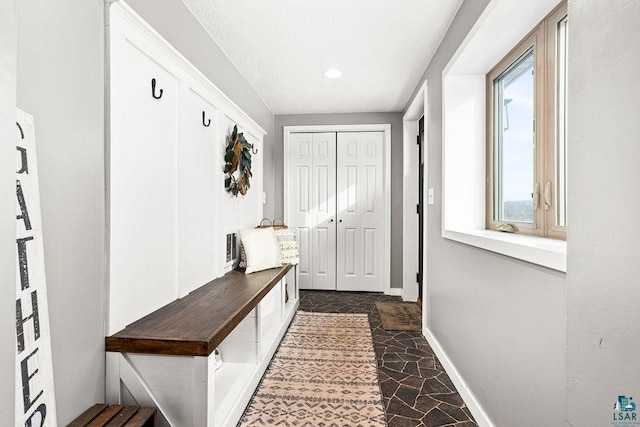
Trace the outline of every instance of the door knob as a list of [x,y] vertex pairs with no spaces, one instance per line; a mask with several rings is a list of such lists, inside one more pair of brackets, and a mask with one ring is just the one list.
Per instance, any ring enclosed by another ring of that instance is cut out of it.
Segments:
[[332,219],[331,218],[330,223],[333,223],[334,221],[334,219]]
[[341,218],[339,221],[341,224],[343,222]]

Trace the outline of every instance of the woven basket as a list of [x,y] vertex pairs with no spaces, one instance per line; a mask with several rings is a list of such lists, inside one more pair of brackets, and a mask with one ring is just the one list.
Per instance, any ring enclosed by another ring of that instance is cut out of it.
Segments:
[[288,226],[284,224],[284,222],[282,218],[277,218],[272,221],[271,220],[267,218],[263,218],[260,223],[256,228],[273,228],[276,230],[284,229],[288,229]]
[[284,222],[282,218],[275,218],[272,223],[272,227],[276,230],[284,229],[288,229],[288,227]]
[[260,223],[256,228],[267,228],[272,227],[272,221],[267,218],[263,218]]

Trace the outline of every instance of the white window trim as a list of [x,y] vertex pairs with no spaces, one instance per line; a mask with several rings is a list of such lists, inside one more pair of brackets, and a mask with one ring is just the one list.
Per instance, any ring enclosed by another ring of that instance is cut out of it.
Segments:
[[567,269],[566,242],[541,237],[511,234],[485,229],[486,155],[486,73],[497,63],[552,11],[560,2],[556,0],[539,0],[535,2],[522,2],[518,0],[493,0],[489,4],[459,48],[443,71],[443,208],[442,237],[563,272]]

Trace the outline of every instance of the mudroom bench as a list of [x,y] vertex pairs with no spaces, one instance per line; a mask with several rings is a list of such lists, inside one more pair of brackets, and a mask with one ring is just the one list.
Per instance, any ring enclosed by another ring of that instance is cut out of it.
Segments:
[[115,404],[151,406],[158,408],[158,425],[189,426],[219,426],[236,425],[260,380],[299,305],[296,266],[286,266],[245,275],[242,271],[234,270],[153,312],[106,338],[107,364],[107,402]]

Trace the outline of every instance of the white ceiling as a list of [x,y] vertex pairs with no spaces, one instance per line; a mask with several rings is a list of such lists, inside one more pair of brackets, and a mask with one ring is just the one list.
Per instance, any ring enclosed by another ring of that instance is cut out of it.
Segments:
[[[262,98],[274,114],[368,112],[387,112],[402,111],[463,0],[183,0],[187,6],[250,84]],[[342,71],[342,78],[329,80],[323,76],[324,71],[332,66]]]

